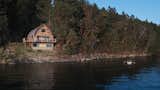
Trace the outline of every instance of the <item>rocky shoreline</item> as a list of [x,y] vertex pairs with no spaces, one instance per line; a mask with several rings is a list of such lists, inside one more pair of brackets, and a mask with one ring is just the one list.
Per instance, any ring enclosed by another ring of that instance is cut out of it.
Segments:
[[33,63],[47,63],[64,62],[83,62],[102,59],[107,59],[105,60],[113,59],[130,58],[141,57],[145,57],[152,56],[152,53],[149,53],[145,51],[132,51],[116,52],[118,53],[112,52],[98,52],[87,54],[89,53],[81,53],[73,55],[68,55],[64,53],[58,52],[59,51],[55,48],[54,50],[50,51],[43,51],[33,50],[30,48],[26,47],[21,43],[10,43],[6,49],[0,48],[0,64],[13,64],[26,63],[24,64]]
[[71,55],[63,55],[55,56],[57,55],[51,56],[39,56],[41,55],[34,56],[34,55],[22,57],[18,57],[6,60],[1,60],[0,64],[21,64],[26,63],[24,64],[37,63],[49,63],[64,62],[83,62],[99,59],[112,59],[116,58],[114,59],[123,58],[130,58],[141,57],[145,57],[152,56],[152,54],[146,53],[140,53],[124,54],[114,54],[100,53],[96,54],[98,53],[94,54],[84,55],[83,54]]

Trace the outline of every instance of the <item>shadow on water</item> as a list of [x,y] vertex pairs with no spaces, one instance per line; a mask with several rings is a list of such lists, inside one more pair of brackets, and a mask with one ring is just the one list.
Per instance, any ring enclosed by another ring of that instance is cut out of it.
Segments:
[[127,78],[136,80],[135,79],[139,76],[136,76],[141,73],[141,71],[145,70],[156,66],[158,62],[156,62],[156,60],[152,58],[136,58],[136,64],[134,65],[129,66],[123,63],[123,60],[117,59],[119,60],[106,60],[99,60],[91,61],[84,63],[65,63],[45,64],[29,64],[9,65],[0,65],[0,90],[105,90],[107,85],[109,86],[116,82],[120,82],[119,77],[127,76]]

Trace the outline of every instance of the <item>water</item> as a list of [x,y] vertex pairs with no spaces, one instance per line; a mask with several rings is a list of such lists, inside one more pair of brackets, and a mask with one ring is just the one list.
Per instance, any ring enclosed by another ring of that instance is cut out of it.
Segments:
[[44,64],[29,64],[7,65],[0,65],[0,90],[160,90],[160,60],[151,58],[147,59],[146,58],[142,59],[136,59],[136,64],[134,65],[129,66],[124,64],[121,60],[112,62],[108,61],[109,62],[105,62],[105,60],[87,62],[82,64],[83,63],[66,63]]

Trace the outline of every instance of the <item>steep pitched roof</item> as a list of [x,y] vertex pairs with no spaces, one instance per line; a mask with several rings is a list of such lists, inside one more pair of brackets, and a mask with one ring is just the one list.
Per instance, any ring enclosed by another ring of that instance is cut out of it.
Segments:
[[45,24],[41,24],[41,25],[34,29],[30,31],[27,37],[31,37],[35,36],[37,32],[40,28],[45,27],[49,28],[49,26]]

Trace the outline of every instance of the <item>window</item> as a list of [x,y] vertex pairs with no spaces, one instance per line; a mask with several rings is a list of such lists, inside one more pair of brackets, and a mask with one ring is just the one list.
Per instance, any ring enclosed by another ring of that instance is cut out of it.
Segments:
[[33,47],[37,47],[37,43],[33,43]]
[[47,44],[47,47],[52,47],[52,44]]
[[42,42],[46,41],[44,42],[49,42],[50,38],[47,36],[37,36],[37,40]]
[[45,32],[45,29],[42,29],[41,32]]

